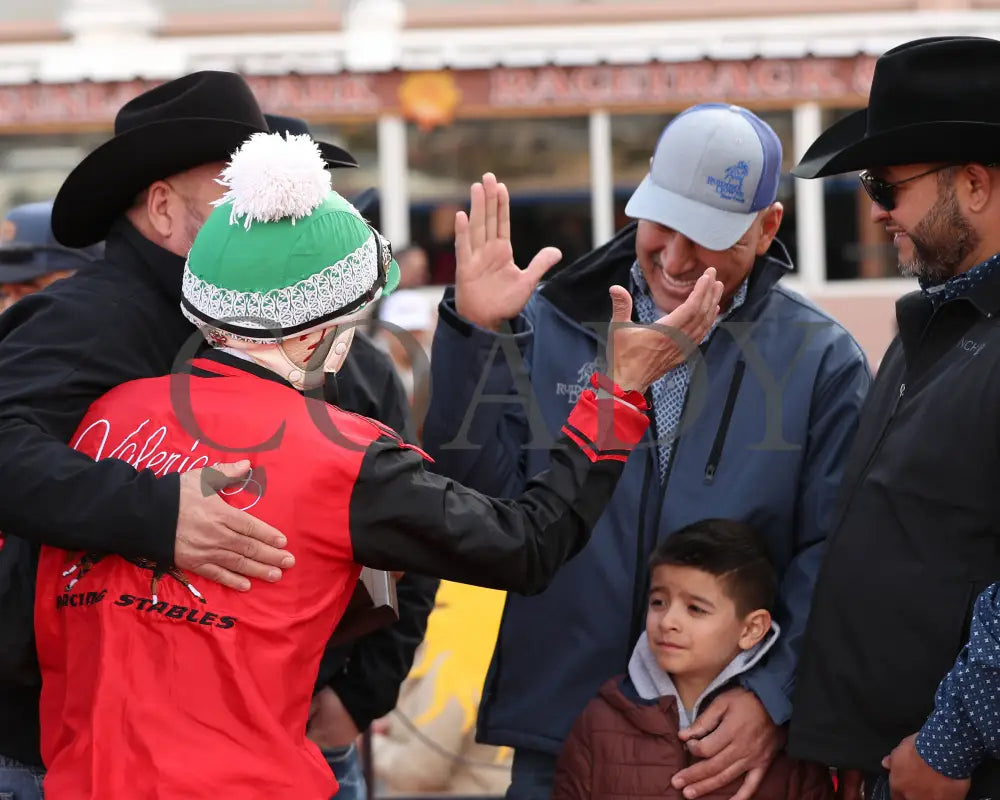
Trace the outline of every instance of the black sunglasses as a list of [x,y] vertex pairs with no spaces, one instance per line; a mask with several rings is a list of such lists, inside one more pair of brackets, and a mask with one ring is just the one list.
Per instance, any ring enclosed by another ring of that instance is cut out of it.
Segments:
[[934,168],[922,173],[894,182],[889,182],[874,175],[867,170],[860,173],[859,178],[862,186],[870,198],[885,211],[890,212],[896,208],[896,190],[901,185],[925,176],[959,165],[948,163]]

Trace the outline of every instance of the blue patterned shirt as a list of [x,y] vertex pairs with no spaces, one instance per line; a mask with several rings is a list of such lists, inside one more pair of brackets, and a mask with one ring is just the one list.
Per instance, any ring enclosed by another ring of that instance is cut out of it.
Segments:
[[[661,483],[665,481],[676,438],[676,433],[684,407],[691,378],[691,368],[689,362],[683,362],[651,386],[658,447],[658,464]],[[633,302],[639,322],[643,324],[652,324],[665,315],[654,303],[639,264],[634,262],[631,272]],[[744,281],[736,292],[728,309],[718,317],[703,341],[707,341],[718,325],[744,303],[747,295],[747,280]]]
[[935,308],[948,301],[968,293],[972,288],[990,278],[1000,264],[1000,252],[964,273],[956,275],[942,282],[934,284],[921,279],[920,284],[922,291],[931,301]]
[[939,685],[935,698],[935,709],[916,737],[916,749],[925,762],[938,772],[950,778],[967,778],[986,757],[1000,758],[1000,584],[993,584],[976,599],[969,641],[957,658],[955,665]]

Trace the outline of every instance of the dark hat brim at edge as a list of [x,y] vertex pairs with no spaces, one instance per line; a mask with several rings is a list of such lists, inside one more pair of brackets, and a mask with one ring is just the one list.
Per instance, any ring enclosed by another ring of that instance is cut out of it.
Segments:
[[82,247],[104,240],[114,220],[127,210],[139,193],[156,181],[211,162],[227,161],[239,146],[254,133],[268,130],[237,121],[206,118],[184,118],[159,121],[135,128],[110,139],[84,158],[64,181],[53,203],[52,228],[55,238],[66,247]]
[[907,164],[950,162],[961,163],[993,163],[1000,160],[1000,125],[978,121],[962,121],[936,120],[895,127],[872,136],[866,136],[867,111],[862,109],[837,122],[818,137],[791,172],[799,178],[816,178],[880,167]]
[[317,142],[321,154],[325,161],[328,168],[356,168],[358,164],[357,160],[345,149],[329,143],[323,142]]
[[833,161],[843,153],[845,149],[863,139],[866,132],[867,110],[862,109],[852,113],[838,121],[821,133],[806,151],[797,165],[791,171],[791,175],[802,178],[814,178],[833,173],[825,171]]

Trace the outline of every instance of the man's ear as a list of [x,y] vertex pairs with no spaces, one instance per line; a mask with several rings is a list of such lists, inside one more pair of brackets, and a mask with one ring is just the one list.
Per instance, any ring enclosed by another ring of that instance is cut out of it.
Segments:
[[967,164],[957,172],[956,189],[964,194],[969,210],[975,213],[982,212],[989,204],[991,193],[996,192],[998,188],[997,175],[981,164]]
[[169,239],[174,230],[175,221],[171,212],[171,205],[169,201],[171,189],[165,181],[156,181],[147,188],[134,211],[144,219],[145,223],[163,240]]
[[743,620],[743,629],[738,643],[740,648],[745,651],[750,649],[764,639],[771,627],[772,619],[770,613],[764,609],[758,609],[749,613]]
[[760,221],[762,234],[757,244],[756,251],[756,255],[761,256],[766,253],[778,232],[783,218],[783,207],[781,203],[776,202],[761,212]]

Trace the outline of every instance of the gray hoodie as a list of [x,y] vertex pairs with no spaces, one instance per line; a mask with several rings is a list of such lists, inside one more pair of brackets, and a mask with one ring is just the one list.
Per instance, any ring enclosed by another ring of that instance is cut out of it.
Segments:
[[647,633],[643,632],[635,647],[629,663],[628,674],[640,698],[650,701],[665,696],[676,697],[681,729],[688,727],[694,722],[705,699],[739,675],[747,671],[757,664],[772,647],[780,634],[780,627],[772,620],[771,629],[759,643],[752,648],[737,655],[714,679],[698,698],[690,710],[685,708],[670,675],[661,669],[648,643]]

